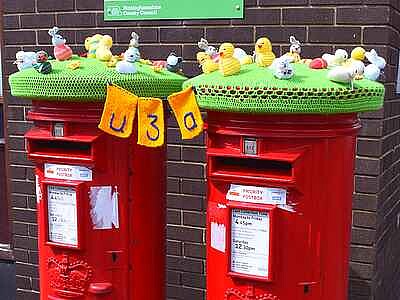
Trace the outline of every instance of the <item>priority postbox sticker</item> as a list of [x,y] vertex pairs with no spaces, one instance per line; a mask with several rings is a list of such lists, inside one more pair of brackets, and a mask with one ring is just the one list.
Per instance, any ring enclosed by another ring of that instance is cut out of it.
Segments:
[[231,184],[230,188],[226,195],[226,199],[232,201],[236,201],[252,203],[261,204],[286,205],[287,192],[285,189],[277,188],[273,188],[253,186],[239,185],[235,184]]
[[86,181],[92,181],[92,170],[86,167],[82,166],[65,165],[45,163],[44,171],[46,178],[57,179],[73,180]]

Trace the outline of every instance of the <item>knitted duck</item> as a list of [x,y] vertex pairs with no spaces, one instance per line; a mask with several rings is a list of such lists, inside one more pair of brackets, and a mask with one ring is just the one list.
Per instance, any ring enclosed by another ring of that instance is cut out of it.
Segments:
[[360,61],[357,62],[359,63],[352,64],[348,66],[337,66],[330,70],[327,75],[327,78],[332,81],[342,83],[351,83],[351,89],[353,90],[354,87],[353,82],[357,77],[359,77],[363,76],[364,70],[364,64]]
[[112,48],[113,42],[112,37],[108,35],[104,35],[100,41],[98,47],[96,51],[96,58],[102,61],[109,61],[112,57],[111,46]]
[[87,57],[90,58],[96,58],[96,53],[100,40],[104,37],[100,34],[96,34],[93,36],[89,37],[85,39],[85,48],[88,52]]
[[270,66],[275,58],[276,58],[274,53],[272,51],[272,45],[269,39],[265,37],[261,38],[259,38],[256,43],[255,48],[256,62],[258,66],[262,67],[266,67]]
[[240,72],[241,66],[240,61],[237,59],[233,57],[234,51],[235,48],[233,44],[229,43],[224,43],[220,46],[219,50],[219,54],[220,58],[219,63],[219,69],[223,76],[227,76],[234,75]]
[[366,50],[361,47],[357,47],[352,50],[351,54],[350,59],[347,60],[343,65],[347,67],[353,67],[362,72],[358,73],[355,79],[358,80],[363,79],[363,75],[365,67],[363,61],[365,58]]
[[348,58],[348,52],[342,49],[337,49],[334,55],[330,54],[323,54],[322,57],[327,63],[328,67],[334,67],[343,65],[347,60]]
[[54,27],[48,31],[48,33],[52,38],[52,43],[54,47],[54,56],[57,60],[62,61],[67,60],[71,58],[73,53],[70,47],[66,45],[66,40],[60,35],[56,33],[60,32],[58,27]]
[[219,67],[218,64],[213,61],[210,55],[209,55],[205,52],[201,52],[197,53],[197,60],[199,63],[201,67],[204,74],[208,74],[218,70]]

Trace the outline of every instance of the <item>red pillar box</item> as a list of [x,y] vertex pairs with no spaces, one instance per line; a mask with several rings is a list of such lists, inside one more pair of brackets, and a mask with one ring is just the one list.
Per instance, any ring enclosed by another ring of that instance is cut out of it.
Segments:
[[384,91],[383,85],[367,80],[361,80],[354,83],[354,90],[349,85],[335,83],[325,79],[327,70],[311,70],[306,65],[294,64],[295,76],[287,80],[280,80],[274,77],[271,71],[254,65],[243,66],[239,74],[225,77],[216,72],[189,80],[183,85],[195,87],[198,104],[207,111],[208,208],[207,213],[207,300],[301,300],[347,300],[348,269],[353,182],[354,156],[357,132],[361,125],[355,112],[376,109],[382,106]]
[[[106,87],[111,80],[116,84],[124,85],[129,91],[140,91],[140,96],[147,97],[154,95],[164,97],[180,90],[184,77],[165,71],[156,74],[149,66],[137,64],[142,73],[131,75],[121,75],[97,60],[72,57],[73,61],[80,62],[81,66],[75,73],[65,70],[65,62],[52,62],[53,73],[41,74],[30,68],[11,75],[10,82],[13,95],[35,99],[28,117],[35,125],[26,135],[28,157],[35,162],[39,240],[40,296],[42,300],[80,299],[98,299],[111,300],[146,299],[157,300],[165,298],[165,195],[166,191],[165,146],[151,148],[138,145],[137,125],[133,125],[133,134],[128,138],[122,139],[105,133],[98,128],[103,111]],[[111,129],[125,134],[128,129],[128,119],[115,117],[108,124]],[[163,138],[163,122],[155,122],[153,117],[151,125],[158,130],[158,137]],[[97,74],[89,78],[85,70],[97,68]]]

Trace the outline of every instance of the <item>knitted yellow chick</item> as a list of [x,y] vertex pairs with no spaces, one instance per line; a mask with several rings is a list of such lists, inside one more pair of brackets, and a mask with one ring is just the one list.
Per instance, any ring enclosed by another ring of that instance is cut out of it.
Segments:
[[255,47],[256,61],[257,65],[262,67],[266,67],[270,66],[275,58],[275,54],[272,51],[272,45],[268,38],[264,37],[257,40]]
[[103,36],[100,34],[96,34],[93,36],[89,37],[85,39],[85,47],[88,52],[87,57],[90,58],[96,58],[96,52],[99,45],[99,43]]
[[197,60],[199,63],[201,67],[204,74],[208,74],[218,70],[219,67],[217,63],[216,63],[212,60],[211,56],[204,52],[201,52],[197,53]]
[[223,76],[227,76],[234,75],[240,72],[241,66],[240,61],[237,59],[233,57],[234,51],[234,45],[230,43],[224,43],[220,46],[219,51],[220,58],[219,63],[219,69]]
[[112,57],[111,46],[112,48],[113,42],[112,37],[108,35],[104,35],[102,39],[100,40],[96,53],[96,58],[102,61],[109,61]]

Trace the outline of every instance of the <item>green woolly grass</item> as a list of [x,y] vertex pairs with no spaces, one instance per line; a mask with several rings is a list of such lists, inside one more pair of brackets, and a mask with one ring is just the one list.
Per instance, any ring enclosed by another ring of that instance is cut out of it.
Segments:
[[183,87],[193,86],[196,91],[196,98],[200,107],[204,109],[220,111],[250,113],[342,113],[372,111],[382,108],[384,97],[384,86],[380,83],[365,79],[354,81],[354,90],[351,90],[350,84],[335,83],[326,78],[328,70],[314,70],[303,64],[294,64],[295,74],[293,78],[288,80],[280,80],[275,78],[271,70],[267,68],[262,68],[253,64],[243,66],[240,73],[236,75],[225,77],[218,71],[208,74],[201,75],[186,81]]
[[[150,65],[146,65],[139,63],[135,63],[139,71],[135,74],[121,74],[116,72],[115,68],[108,68],[105,63],[95,59],[81,58],[77,56],[73,56],[71,60],[62,62],[56,61],[51,61],[53,69],[51,73],[46,75],[38,73],[35,69],[31,68],[12,74],[9,79],[12,95],[18,97],[30,99],[74,101],[92,101],[103,102],[106,97],[106,92],[107,84],[111,83],[120,86],[141,97],[155,97],[164,98],[175,92],[181,91],[182,83],[188,78],[162,69],[160,73],[154,72]],[[78,69],[72,70],[67,67],[70,63],[76,61],[80,61],[82,66]]]

